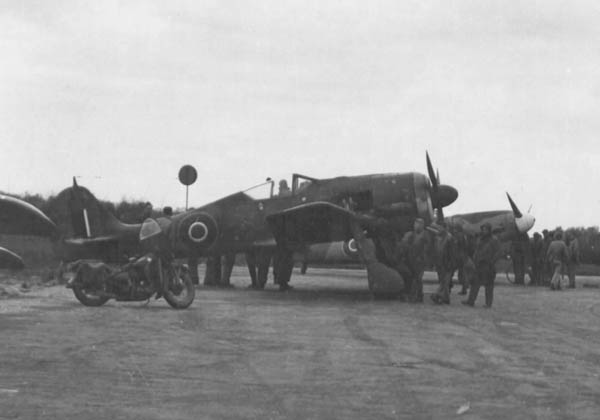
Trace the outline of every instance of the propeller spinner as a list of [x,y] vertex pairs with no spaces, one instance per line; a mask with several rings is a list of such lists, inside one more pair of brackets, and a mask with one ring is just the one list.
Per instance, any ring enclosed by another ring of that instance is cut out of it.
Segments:
[[448,185],[440,184],[439,175],[437,175],[433,168],[428,152],[426,152],[426,156],[427,168],[432,187],[431,193],[432,205],[437,211],[438,219],[443,221],[443,207],[449,206],[451,204],[458,198],[458,191],[453,187]]
[[529,213],[523,214],[519,209],[508,192],[506,192],[507,197],[509,201],[515,219],[515,223],[517,228],[519,232],[524,233],[528,232],[535,224],[535,217]]

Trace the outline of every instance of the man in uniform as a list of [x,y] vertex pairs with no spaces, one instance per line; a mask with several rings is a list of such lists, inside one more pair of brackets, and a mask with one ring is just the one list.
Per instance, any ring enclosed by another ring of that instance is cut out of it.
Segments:
[[543,240],[543,255],[544,257],[542,275],[542,285],[546,285],[549,284],[552,274],[552,269],[551,264],[548,260],[547,255],[548,248],[552,240],[552,234],[546,229],[542,230]]
[[428,235],[424,228],[424,220],[418,217],[413,224],[413,231],[407,232],[403,238],[403,242],[408,249],[408,265],[412,274],[411,288],[408,292],[409,301],[414,302],[423,302],[423,277],[425,265],[425,252],[428,242]]
[[468,299],[462,303],[469,306],[474,306],[479,290],[482,285],[485,287],[485,295],[486,307],[491,308],[493,301],[493,291],[496,274],[495,263],[499,259],[501,251],[498,239],[492,233],[490,223],[484,223],[481,227],[481,235],[477,243],[473,257],[476,272],[471,287]]
[[456,245],[453,237],[448,231],[444,221],[432,226],[435,231],[436,235],[434,242],[435,264],[438,275],[439,285],[438,290],[430,296],[431,300],[437,304],[450,304],[450,283],[452,275],[456,268]]
[[253,289],[261,290],[265,287],[268,277],[269,268],[271,264],[273,251],[264,247],[258,247],[246,253],[246,259],[252,283],[249,287]]
[[461,287],[460,295],[466,295],[468,288],[469,288],[474,269],[473,263],[471,258],[472,252],[471,238],[464,233],[464,228],[460,225],[456,225],[453,234],[456,244],[456,258],[458,266],[457,268],[458,272],[458,281]]
[[225,288],[229,288],[233,287],[230,282],[230,279],[235,261],[236,254],[231,252],[224,254],[222,260],[221,275],[219,280],[217,284],[217,287]]
[[279,197],[284,197],[289,196],[291,195],[291,191],[285,179],[279,181]]
[[278,247],[273,256],[273,270],[275,283],[278,284],[280,291],[286,291],[294,288],[289,285],[294,265],[293,257],[293,253],[283,248]]
[[252,250],[245,253],[245,258],[248,269],[249,274],[251,278],[251,284],[248,288],[255,289],[259,289],[257,279],[257,264],[256,251]]
[[535,232],[532,241],[531,246],[532,262],[531,266],[532,270],[532,278],[531,285],[542,285],[542,274],[544,263],[545,258],[544,249],[544,244],[542,240],[542,236],[537,232]]
[[206,268],[204,280],[203,282],[205,286],[217,286],[220,281],[221,277],[221,256],[219,255],[217,256],[210,256],[206,258]]
[[546,256],[548,261],[553,269],[553,273],[550,285],[550,290],[561,290],[562,269],[563,265],[569,260],[569,255],[567,247],[565,243],[562,239],[562,231],[557,230],[554,235],[554,239],[549,245]]
[[524,285],[525,271],[525,252],[526,254],[524,238],[519,235],[516,239],[512,240],[509,254],[511,258],[515,280],[515,284],[520,285]]
[[567,266],[567,270],[569,279],[569,288],[575,288],[576,270],[580,262],[580,256],[579,243],[577,238],[572,231],[569,231],[566,236],[569,255]]

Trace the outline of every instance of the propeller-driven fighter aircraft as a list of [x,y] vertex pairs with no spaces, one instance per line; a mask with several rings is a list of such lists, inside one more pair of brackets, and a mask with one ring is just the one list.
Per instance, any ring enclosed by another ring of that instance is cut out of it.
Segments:
[[[50,236],[54,234],[56,227],[50,219],[38,209],[32,205],[16,198],[0,194],[0,233],[4,234],[15,235]],[[0,247],[0,268],[16,269],[20,269],[24,267],[23,259],[15,253],[5,248]]]
[[[377,259],[370,239],[379,234],[375,226],[385,225],[400,231],[408,231],[417,217],[423,218],[428,225],[433,221],[435,208],[438,214],[457,199],[458,193],[453,187],[440,184],[433,171],[430,160],[427,155],[429,178],[421,173],[383,174],[318,179],[298,174],[293,175],[290,195],[273,195],[263,200],[251,198],[249,190],[233,194],[198,208],[173,216],[169,223],[164,223],[165,230],[176,256],[205,256],[254,251],[258,248],[272,248],[279,262],[278,275],[286,285],[293,267],[293,253],[313,244],[349,241],[354,238],[360,256],[367,266],[369,285],[372,292],[382,294],[402,292],[404,285],[402,277]],[[75,237],[65,240],[65,261],[71,261],[83,258],[101,259],[108,262],[119,262],[137,253],[140,225],[124,224],[105,209],[87,189],[77,185],[74,179],[73,186],[68,190],[70,211]]]
[[[467,235],[476,236],[480,233],[481,227],[484,223],[490,223],[493,232],[503,244],[515,241],[528,241],[528,233],[535,224],[535,217],[529,213],[522,213],[514,202],[511,196],[506,193],[512,210],[500,210],[459,214],[447,216],[444,220],[451,231],[460,226]],[[361,261],[357,245],[354,239],[330,243],[322,243],[310,245],[304,250],[295,254],[295,260],[308,263],[327,264],[357,263]]]
[[485,223],[489,223],[492,227],[493,233],[502,241],[508,241],[517,240],[529,231],[535,225],[535,217],[529,213],[522,213],[514,202],[510,195],[506,193],[512,210],[508,211],[505,210],[459,214],[448,217],[446,221],[449,226],[461,226],[464,232],[471,235],[479,234],[481,226]]

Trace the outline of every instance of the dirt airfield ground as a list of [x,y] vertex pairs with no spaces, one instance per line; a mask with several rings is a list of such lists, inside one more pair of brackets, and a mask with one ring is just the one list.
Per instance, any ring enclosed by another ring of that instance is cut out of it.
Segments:
[[[64,286],[36,288],[20,297],[0,300],[0,419],[397,419],[441,418],[488,419],[600,419],[600,288],[580,288],[557,293],[540,288],[512,286],[499,277],[493,309],[484,309],[481,295],[476,308],[464,307],[454,293],[451,306],[372,300],[367,290],[364,270],[309,269],[307,276],[293,275],[293,291],[281,293],[272,288],[263,292],[245,290],[248,281],[243,268],[235,268],[232,290],[200,289],[190,310],[173,311],[163,299],[146,304],[110,302],[101,308],[84,308]],[[433,278],[429,273],[426,291],[434,291]],[[580,282],[595,282],[599,279],[584,279]]]

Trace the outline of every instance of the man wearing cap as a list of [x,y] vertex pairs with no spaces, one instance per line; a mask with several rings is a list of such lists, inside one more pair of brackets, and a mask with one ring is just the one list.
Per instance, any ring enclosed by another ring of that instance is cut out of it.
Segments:
[[498,239],[492,233],[490,223],[484,223],[481,227],[481,235],[476,245],[473,260],[475,267],[475,275],[470,290],[468,299],[462,303],[469,306],[474,306],[474,304],[481,286],[485,286],[485,297],[486,307],[491,308],[493,300],[493,291],[496,274],[495,264],[499,258],[501,251]]

